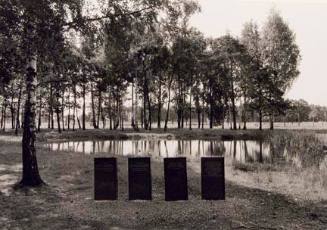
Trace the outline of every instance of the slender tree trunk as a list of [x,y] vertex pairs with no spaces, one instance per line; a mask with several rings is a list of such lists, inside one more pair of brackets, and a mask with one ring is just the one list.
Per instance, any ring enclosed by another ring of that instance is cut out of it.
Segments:
[[52,128],[51,127],[51,111],[52,103],[51,105],[52,97],[52,88],[50,83],[49,88],[49,92],[50,96],[49,94],[48,109],[48,129]]
[[225,127],[225,104],[223,104],[222,109],[222,129],[226,128]]
[[201,127],[201,113],[200,108],[197,112],[198,128],[199,130]]
[[[232,106],[232,113],[233,125],[233,129],[235,130],[237,129],[236,114],[236,109],[235,100],[235,96],[234,87],[232,86],[233,89],[232,90],[231,98]],[[232,84],[233,86],[233,83]]]
[[31,59],[28,69],[27,67],[26,82],[26,87],[27,95],[25,104],[24,115],[23,135],[22,144],[22,160],[23,162],[22,179],[20,182],[20,186],[39,186],[44,184],[39,174],[36,154],[35,143],[36,138],[35,131],[35,117],[36,85],[36,58],[35,56]]
[[71,109],[70,96],[70,87],[68,90],[68,96],[67,100],[68,99],[67,103],[68,107],[68,111],[67,124],[67,129],[70,130],[71,113]]
[[168,87],[168,102],[166,114],[164,129],[164,131],[168,131],[167,130],[168,126],[167,128],[169,117],[170,108],[171,96],[171,86],[173,77],[171,75]]
[[61,99],[62,98],[61,108],[62,120],[62,130],[65,131],[65,115],[64,117],[65,103],[64,99],[65,95],[65,92],[63,91],[62,95]]
[[61,133],[61,130],[60,117],[59,103],[59,99],[57,98],[56,112],[57,118],[57,124],[58,132]]
[[[139,131],[138,123],[138,119],[137,115],[139,110],[138,107],[138,94],[136,90],[135,91],[135,101],[134,116],[134,123],[137,131]],[[137,86],[134,87],[137,88]]]
[[50,103],[52,104],[50,104],[51,120],[51,129],[54,129],[54,106],[53,108],[54,104],[54,100],[53,89],[52,83],[50,86],[50,97],[51,95],[50,99],[51,97]]
[[54,121],[55,123],[54,118],[55,120],[54,115],[54,111],[52,108],[51,115],[51,128],[53,131],[54,127]]
[[274,114],[273,111],[270,117],[270,130],[273,130],[274,128]]
[[123,105],[121,100],[120,104],[120,108],[122,109],[120,109],[121,123],[121,130],[124,131],[124,120]]
[[112,130],[112,107],[111,92],[109,87],[108,90],[108,95],[109,93],[108,98],[108,107],[109,123],[109,129]]
[[119,126],[120,122],[120,118],[119,105],[119,100],[120,99],[116,98],[116,106],[115,110],[114,123],[114,127],[113,127],[115,131]]
[[[144,77],[143,82],[143,118],[144,128],[146,131],[149,127],[149,122],[148,117],[149,119],[150,115],[147,117],[147,113],[146,111],[147,107],[147,103],[149,106],[149,91],[148,93],[149,87],[148,89],[147,75],[149,74],[147,70],[144,70],[143,73]],[[143,60],[143,70],[145,66],[145,63]],[[150,114],[150,107],[148,107],[148,111]]]
[[[182,95],[181,90],[182,92],[181,86],[179,86],[179,90],[177,102],[177,115],[178,129],[183,128],[183,113],[182,109],[183,103]],[[180,85],[181,83],[179,81],[180,78],[178,78],[178,84]]]
[[184,126],[184,118],[185,114],[184,110],[185,100],[185,93],[182,97],[182,101],[181,114],[181,127],[183,130]]
[[162,108],[161,99],[161,89],[162,91],[161,86],[161,81],[159,85],[159,89],[158,104],[157,119],[157,126],[160,130],[161,126],[161,106]]
[[170,96],[170,91],[169,89],[168,98],[168,102],[166,114],[165,123],[164,127],[164,131],[167,131],[168,125],[169,116],[170,108],[170,99],[171,101]]
[[141,128],[144,128],[144,113],[142,108],[140,115],[141,123]]
[[41,126],[41,122],[42,108],[42,98],[40,93],[39,98],[39,109],[38,113],[39,111],[38,116],[38,126],[37,131],[40,132]]
[[83,98],[83,103],[82,118],[82,129],[84,130],[86,129],[85,125],[86,121],[86,97],[85,99],[86,95],[86,87],[84,83],[83,85],[83,92],[82,90]]
[[229,112],[228,117],[229,120],[227,121],[229,121],[230,129],[233,129],[232,120],[232,115],[230,105],[228,105],[228,114]]
[[134,103],[134,79],[133,77],[132,84],[132,111],[131,122],[131,126],[134,130],[135,128],[135,118]]
[[142,121],[145,130],[149,129],[148,128],[147,122],[146,119],[146,101],[145,96],[144,94],[143,101],[143,108],[142,119],[143,123]]
[[197,105],[196,108],[197,114],[198,128],[199,130],[201,127],[201,109],[200,98],[198,94],[198,98],[196,104]]
[[232,114],[233,124],[232,128],[235,130],[237,129],[236,114],[235,96],[234,82],[233,77],[233,64],[231,61],[230,65],[231,75],[230,74],[231,84],[231,94],[232,110]]
[[47,113],[48,117],[48,129],[50,129],[51,125],[51,114],[49,108],[48,109],[48,115]]
[[20,87],[19,92],[18,99],[17,108],[16,121],[16,125],[15,134],[18,135],[18,130],[20,127],[20,108],[21,104],[22,90],[22,84],[21,82],[19,89]]
[[5,97],[5,104],[3,108],[2,123],[3,125],[2,128],[4,132],[6,129],[6,118],[7,104],[7,100]]
[[55,109],[57,120],[57,128],[59,133],[61,133],[61,129],[60,116],[60,91],[59,86],[57,83],[55,86],[56,93],[55,91],[55,98],[56,102]]
[[110,115],[109,121],[110,125],[109,129],[112,130],[113,126],[112,121],[112,117]]
[[148,93],[147,100],[148,108],[149,112],[148,110],[148,120],[147,118],[148,122],[148,129],[151,130],[152,126],[152,115],[151,102],[149,94],[149,91]]
[[244,95],[244,102],[243,109],[244,107],[243,114],[243,129],[246,130],[247,128],[247,104],[246,95]]
[[77,121],[78,123],[79,129],[82,129],[79,118],[77,115],[76,119],[77,117]]
[[177,109],[177,117],[178,129],[182,128],[182,123],[181,125],[182,119],[182,114],[181,105],[181,101],[179,97],[177,104],[178,102]]
[[204,123],[205,109],[205,101],[203,97],[202,102],[202,116],[201,121],[202,125],[201,123],[201,129],[204,129]]
[[177,121],[178,129],[179,129],[183,126],[181,125],[182,117],[182,113],[181,108],[182,104],[181,87],[180,75],[178,72],[177,77],[177,79],[176,84],[178,85],[177,90],[177,112],[176,110],[177,116]]
[[[146,78],[147,73],[145,73],[144,86],[144,102],[143,100],[144,112],[143,116],[144,122],[144,129],[148,130],[150,128],[151,124],[151,105],[149,96],[149,92],[147,80],[147,76]],[[148,109],[148,113],[147,111]]]
[[100,116],[102,112],[102,94],[101,90],[99,90],[98,105],[97,121],[97,128],[99,128],[100,120]]
[[91,107],[92,111],[92,122],[94,129],[97,129],[96,120],[95,109],[94,96],[94,92],[93,85],[91,82],[91,105],[92,109]]
[[77,98],[76,85],[75,85],[73,90],[74,98],[73,113],[73,131],[75,131],[75,123],[77,116],[76,105],[77,107]]
[[3,124],[4,112],[4,106],[5,106],[3,101],[2,105],[1,114],[0,126],[1,130],[3,128]]
[[262,112],[260,108],[259,113],[259,130],[262,130]]
[[0,128],[3,129],[4,121],[4,110],[5,106],[3,101],[2,105],[1,114]]
[[106,119],[102,108],[101,112],[101,116],[103,127],[104,130],[106,127]]
[[213,105],[212,90],[210,86],[210,93],[209,91],[210,99],[210,113],[209,111],[210,115],[210,124],[209,126],[211,130],[213,127]]
[[11,98],[10,106],[11,116],[12,129],[15,129],[15,115],[14,100],[14,95],[15,97],[14,88],[14,84],[12,84],[11,93],[12,93]]
[[192,130],[192,93],[190,88],[190,92],[189,107],[189,130]]

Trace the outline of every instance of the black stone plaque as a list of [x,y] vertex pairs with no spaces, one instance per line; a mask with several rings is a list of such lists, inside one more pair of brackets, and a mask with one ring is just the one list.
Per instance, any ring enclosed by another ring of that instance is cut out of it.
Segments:
[[95,200],[116,200],[117,198],[118,187],[117,178],[117,163],[116,158],[94,158],[94,197]]
[[211,200],[224,200],[225,198],[225,186],[224,163],[224,157],[205,157],[201,158],[201,175],[202,199]]
[[182,157],[178,158],[165,158],[164,161],[164,167],[165,189],[165,200],[168,201],[184,200],[188,200],[188,195],[187,176],[186,163],[186,159],[185,157]]
[[152,198],[151,172],[150,157],[142,157],[138,158],[129,158],[128,161],[128,170],[129,190],[129,200],[151,200]]

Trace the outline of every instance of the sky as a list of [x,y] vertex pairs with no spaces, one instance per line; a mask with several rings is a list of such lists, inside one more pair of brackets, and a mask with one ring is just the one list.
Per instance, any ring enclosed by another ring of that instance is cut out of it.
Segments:
[[289,91],[286,93],[286,97],[292,99],[303,99],[312,104],[322,105],[327,106],[327,14],[327,0],[236,0],[198,0],[201,6],[201,12],[193,15],[190,21],[190,25],[195,27],[209,37],[218,37],[228,32],[235,36],[240,36],[242,28],[245,22],[252,20],[258,24],[260,28],[263,26],[272,8],[277,10],[289,25],[291,29],[296,35],[296,40],[301,52],[301,61],[299,65],[300,74]]

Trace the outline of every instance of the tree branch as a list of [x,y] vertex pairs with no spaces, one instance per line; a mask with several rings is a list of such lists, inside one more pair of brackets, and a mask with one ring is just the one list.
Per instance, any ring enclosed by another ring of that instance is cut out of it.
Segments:
[[[144,8],[143,8],[139,10],[134,11],[126,13],[114,14],[113,15],[109,14],[109,13],[103,16],[91,18],[83,18],[83,21],[86,22],[90,22],[99,21],[110,18],[110,17],[114,17],[125,16],[138,14],[144,11],[149,10],[154,8],[154,6],[149,6]],[[79,20],[75,20],[75,21],[68,22],[64,24],[63,23],[63,27],[72,27],[80,22],[77,21]]]

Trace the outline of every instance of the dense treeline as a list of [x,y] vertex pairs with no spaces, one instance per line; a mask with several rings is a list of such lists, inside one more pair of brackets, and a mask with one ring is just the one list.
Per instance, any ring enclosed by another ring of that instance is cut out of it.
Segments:
[[[64,43],[58,52],[58,59],[39,62],[39,84],[36,105],[38,131],[46,118],[48,128],[57,128],[59,132],[66,129],[86,129],[86,121],[90,121],[95,128],[123,129],[127,116],[127,105],[129,109],[129,121],[134,129],[151,129],[154,122],[158,128],[168,128],[168,122],[174,117],[178,128],[192,128],[192,120],[196,120],[198,128],[203,127],[208,118],[210,128],[231,119],[233,129],[239,127],[236,122],[241,120],[245,130],[248,117],[256,113],[260,123],[267,118],[271,121],[271,129],[275,118],[285,113],[290,104],[282,98],[298,73],[297,66],[299,59],[299,51],[295,43],[295,37],[284,21],[276,12],[272,12],[261,32],[254,22],[245,23],[240,39],[227,35],[214,39],[205,37],[193,28],[189,28],[188,21],[191,14],[199,9],[193,1],[182,10],[175,6],[176,15],[170,15],[164,20],[147,24],[141,19],[129,18],[117,18],[102,23],[95,33],[82,35],[79,47],[74,43]],[[4,85],[1,102],[2,122],[10,116],[12,128],[18,130],[21,126],[22,119],[20,118],[23,86],[20,75],[21,70],[12,67],[12,72],[8,73],[11,77]],[[8,61],[7,65],[15,65],[7,58],[4,54],[2,60]],[[131,103],[124,103],[128,97]]]
[[135,130],[142,128],[149,130],[154,126],[165,129],[169,128],[168,121],[175,117],[178,128],[191,128],[194,115],[199,128],[203,127],[204,121],[208,119],[210,128],[228,119],[232,121],[232,129],[238,129],[237,121],[242,120],[244,130],[250,113],[258,114],[261,129],[263,119],[269,119],[272,130],[275,118],[285,113],[289,104],[284,98],[284,94],[298,75],[299,50],[295,42],[295,36],[287,24],[278,13],[272,11],[261,31],[253,21],[245,24],[240,39],[227,34],[218,38],[207,38],[197,30],[189,26],[189,17],[200,10],[197,1],[187,0],[98,1],[93,10],[89,1],[75,0],[64,1],[52,0],[12,0],[0,1],[0,7],[0,69],[1,121],[3,129],[8,113],[11,120],[11,128],[18,130],[23,127],[23,177],[22,184],[36,185],[43,182],[38,176],[34,145],[36,129],[40,130],[42,122],[46,122],[48,128],[57,128],[59,132],[68,129],[87,129],[86,122],[91,121],[93,128],[123,129],[126,121],[128,105],[131,114],[130,123]]
[[327,121],[327,107],[323,106],[315,105],[310,105],[309,103],[302,99],[298,100],[293,100],[289,101],[288,108],[286,111],[286,115],[284,117],[280,117],[279,119],[280,121],[293,122],[299,122],[297,123],[312,121],[312,122]]

